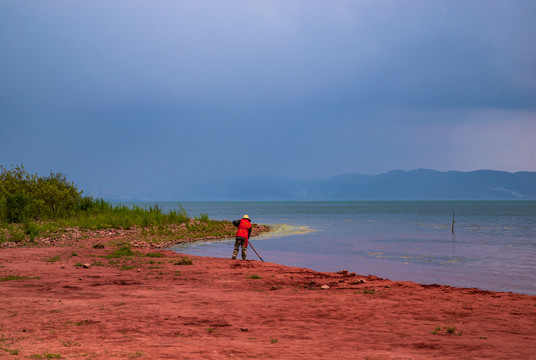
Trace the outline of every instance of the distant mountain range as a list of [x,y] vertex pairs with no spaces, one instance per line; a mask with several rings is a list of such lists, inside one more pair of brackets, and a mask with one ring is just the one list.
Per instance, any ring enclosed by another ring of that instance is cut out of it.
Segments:
[[536,172],[520,172],[512,173],[499,171],[485,170],[466,172],[452,171],[446,172],[424,169],[409,171],[395,170],[384,174],[376,175],[347,174],[324,179],[296,180],[270,176],[258,176],[225,182],[197,184],[189,188],[178,200],[219,201],[302,201],[309,200],[313,201],[332,200],[346,201],[355,200],[536,200]]

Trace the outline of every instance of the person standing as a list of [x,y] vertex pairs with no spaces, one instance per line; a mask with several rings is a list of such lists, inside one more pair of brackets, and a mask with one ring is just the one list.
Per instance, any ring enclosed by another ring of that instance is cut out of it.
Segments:
[[232,259],[236,259],[238,254],[239,249],[241,246],[241,255],[243,260],[245,260],[247,255],[247,247],[249,238],[251,235],[252,228],[251,221],[248,215],[244,215],[242,219],[238,220],[234,220],[233,223],[238,229],[236,234],[235,245],[233,253]]

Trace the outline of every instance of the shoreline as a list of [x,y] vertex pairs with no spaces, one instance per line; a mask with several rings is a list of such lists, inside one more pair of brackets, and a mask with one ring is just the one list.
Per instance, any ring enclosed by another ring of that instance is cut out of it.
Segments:
[[[393,281],[372,276],[320,272],[253,260],[236,260],[186,255],[167,250],[150,248],[133,248],[133,255],[114,257],[125,237],[105,236],[59,242],[52,246],[0,248],[0,291],[1,295],[0,328],[0,355],[15,359],[58,354],[62,359],[123,359],[134,358],[163,359],[296,358],[321,359],[328,355],[343,359],[368,358],[374,359],[481,358],[531,358],[535,350],[536,296],[439,285],[423,285],[407,281]],[[99,243],[105,248],[93,248]]]

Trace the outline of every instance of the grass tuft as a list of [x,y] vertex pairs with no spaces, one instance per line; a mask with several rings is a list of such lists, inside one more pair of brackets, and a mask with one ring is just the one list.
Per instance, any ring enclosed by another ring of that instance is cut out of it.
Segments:
[[146,257],[156,258],[160,258],[165,256],[161,253],[151,252],[153,253],[148,253],[147,252]]
[[134,251],[132,250],[128,244],[123,244],[122,246],[114,251],[105,257],[109,259],[126,257],[135,255]]
[[45,259],[46,262],[54,263],[53,262],[61,261],[61,257],[57,255],[52,257]]
[[174,263],[174,265],[193,265],[193,261],[187,257],[183,257],[182,259]]
[[6,281],[21,280],[36,279],[40,279],[40,277],[33,277],[14,275],[6,275],[8,276],[0,277],[0,281]]

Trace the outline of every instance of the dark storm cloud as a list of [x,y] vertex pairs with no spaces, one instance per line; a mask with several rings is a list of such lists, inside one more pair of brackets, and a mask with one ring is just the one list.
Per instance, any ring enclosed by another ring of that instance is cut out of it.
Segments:
[[536,170],[536,151],[529,137],[536,123],[536,48],[534,44],[536,5],[531,1],[247,1],[79,1],[0,1],[0,158],[2,164],[22,162],[36,171],[60,170],[71,174],[90,186],[116,188],[134,178],[130,192],[157,186],[167,191],[179,183],[213,177],[236,176],[233,160],[245,155],[264,165],[249,172],[295,177],[328,176],[346,172],[376,173],[396,168],[475,169],[485,167],[503,170]]

